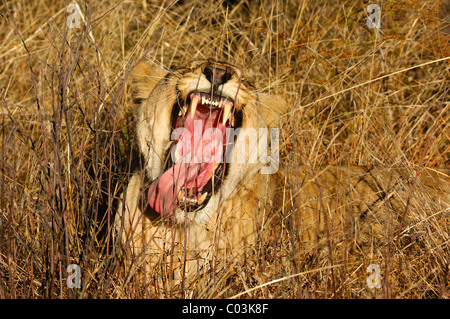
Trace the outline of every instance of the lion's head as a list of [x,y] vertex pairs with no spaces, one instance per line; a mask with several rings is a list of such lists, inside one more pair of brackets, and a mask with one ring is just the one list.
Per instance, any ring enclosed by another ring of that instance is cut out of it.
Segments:
[[[220,202],[232,196],[236,191],[240,182],[258,172],[262,165],[261,161],[255,160],[255,156],[267,142],[267,130],[275,121],[279,113],[284,112],[282,99],[257,92],[252,84],[244,78],[242,70],[228,63],[208,60],[192,62],[188,67],[167,71],[142,61],[134,70],[133,99],[138,106],[137,124],[136,129],[139,148],[145,159],[145,168],[147,177],[150,182],[147,193],[149,206],[166,219],[170,217],[181,223],[185,218],[196,221],[205,220],[219,207]],[[257,133],[257,140],[249,135]]]

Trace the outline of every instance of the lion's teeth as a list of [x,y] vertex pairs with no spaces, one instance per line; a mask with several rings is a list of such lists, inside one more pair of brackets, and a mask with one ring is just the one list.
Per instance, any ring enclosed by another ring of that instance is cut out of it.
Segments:
[[201,102],[203,105],[207,105],[218,106],[219,104],[219,102],[218,101],[214,101],[210,99],[203,96],[202,97]]
[[184,116],[186,114],[187,110],[187,106],[183,106],[185,107],[180,108],[180,110],[178,114],[179,117]]
[[179,201],[184,201],[185,199],[184,191],[182,191],[179,187],[178,190],[177,197]]
[[227,121],[231,115],[232,103],[225,103],[223,107],[223,114],[222,125],[225,125]]
[[191,99],[191,105],[190,109],[191,119],[193,119],[200,99],[198,96],[194,95]]
[[198,204],[202,204],[205,200],[208,194],[206,191],[205,193],[204,193],[198,197],[197,196],[197,200]]
[[199,97],[194,95],[193,97],[192,95],[191,102],[191,107],[190,109],[191,119],[193,119],[196,111],[197,106],[199,102]]

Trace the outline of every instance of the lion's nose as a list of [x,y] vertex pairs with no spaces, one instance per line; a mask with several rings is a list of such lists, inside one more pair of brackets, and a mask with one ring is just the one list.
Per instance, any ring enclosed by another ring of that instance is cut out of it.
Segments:
[[213,86],[213,87],[217,88],[219,85],[224,84],[231,79],[232,75],[229,71],[223,69],[217,68],[215,68],[211,66],[208,66],[204,68],[203,72],[204,74],[208,80]]

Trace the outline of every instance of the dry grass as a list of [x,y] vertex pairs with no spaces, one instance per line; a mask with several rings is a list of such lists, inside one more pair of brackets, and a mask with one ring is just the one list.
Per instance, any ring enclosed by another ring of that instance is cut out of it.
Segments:
[[[191,59],[211,57],[242,65],[262,91],[283,94],[292,107],[292,112],[284,118],[282,153],[284,167],[303,163],[315,166],[333,164],[450,167],[448,82],[450,56],[448,12],[441,0],[414,1],[408,0],[372,1],[381,5],[382,33],[366,27],[366,3],[362,1],[229,1],[222,5],[215,1],[79,1],[83,14],[80,28],[69,29],[66,22],[68,1],[47,1],[3,0],[0,5],[0,96],[0,213],[0,298],[154,297],[351,298],[389,297],[412,298],[448,298],[450,291],[450,222],[448,210],[432,215],[416,216],[421,223],[408,225],[404,240],[397,250],[352,261],[335,261],[331,266],[326,257],[294,259],[292,249],[295,244],[289,224],[283,217],[286,212],[274,209],[275,218],[265,242],[261,243],[255,259],[216,270],[220,275],[202,281],[188,292],[159,286],[151,281],[142,282],[123,266],[123,251],[109,242],[115,200],[120,193],[130,172],[134,124],[128,77],[131,69],[145,53],[168,67],[182,65]],[[371,263],[380,264],[383,289],[368,289],[366,268]],[[82,285],[81,289],[68,289],[66,267],[72,263],[80,264]]]

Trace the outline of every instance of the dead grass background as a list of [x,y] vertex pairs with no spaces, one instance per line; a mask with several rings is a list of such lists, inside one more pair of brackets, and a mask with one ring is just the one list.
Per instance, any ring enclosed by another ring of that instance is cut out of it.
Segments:
[[[244,66],[261,91],[283,94],[293,108],[283,120],[281,153],[284,166],[306,163],[311,165],[344,164],[415,167],[420,164],[429,167],[449,167],[449,101],[448,96],[450,47],[448,2],[438,0],[334,1],[149,1],[78,1],[83,15],[80,28],[68,29],[67,22],[69,1],[26,0],[3,0],[0,5],[0,201],[0,298],[130,298],[149,297],[332,298],[449,298],[450,268],[449,210],[426,217],[427,230],[408,233],[410,241],[395,252],[374,259],[369,256],[352,265],[335,262],[332,273],[327,258],[293,260],[290,228],[282,218],[271,226],[273,230],[260,250],[259,258],[242,265],[234,264],[213,281],[205,279],[187,293],[134,278],[124,266],[121,248],[110,245],[110,227],[114,212],[114,200],[120,193],[130,173],[134,123],[128,76],[133,67],[145,53],[167,67],[182,65],[191,59],[211,57]],[[381,6],[382,32],[367,28],[365,7],[371,2]],[[67,266],[73,263],[80,265],[82,282],[80,290],[66,288]],[[382,289],[368,289],[366,267],[372,263],[381,265]],[[396,261],[388,268],[390,256]]]

